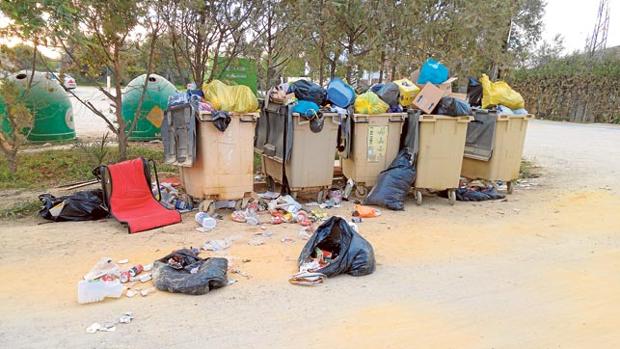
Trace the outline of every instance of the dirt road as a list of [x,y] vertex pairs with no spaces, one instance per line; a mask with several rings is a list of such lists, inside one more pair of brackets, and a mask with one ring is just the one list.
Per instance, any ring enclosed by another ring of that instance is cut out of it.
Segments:
[[[191,216],[184,217],[186,223],[130,236],[113,220],[84,223],[61,223],[38,225],[35,219],[0,226],[0,306],[0,346],[10,348],[181,348],[193,346],[219,348],[620,348],[620,217],[617,212],[620,205],[620,127],[565,124],[535,121],[529,127],[525,156],[543,166],[543,177],[530,189],[518,188],[508,201],[448,205],[445,199],[428,198],[420,208],[410,199],[405,212],[390,212],[360,224],[361,233],[374,245],[378,265],[375,274],[358,278],[343,275],[313,289],[289,285],[286,277],[295,270],[295,261],[304,242],[297,238],[298,226],[291,225],[268,227],[275,235],[263,246],[248,246],[247,241],[257,229],[225,220],[213,233],[196,233]],[[75,286],[80,277],[102,256],[145,263],[183,246],[199,246],[208,239],[235,236],[235,244],[225,253],[250,279],[232,273],[238,283],[203,296],[185,296],[158,292],[147,297],[113,299],[90,305],[77,305]],[[93,322],[112,321],[126,311],[132,311],[136,319],[130,324],[117,326],[116,332],[88,334],[84,330]],[[350,205],[329,212],[348,216]],[[279,242],[286,235],[298,240],[290,245]]]

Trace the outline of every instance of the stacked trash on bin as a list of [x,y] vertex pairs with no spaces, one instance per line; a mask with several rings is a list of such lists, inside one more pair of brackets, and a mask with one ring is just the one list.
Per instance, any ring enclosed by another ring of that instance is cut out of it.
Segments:
[[204,200],[201,209],[208,210],[214,201],[229,200],[238,200],[238,206],[243,206],[244,199],[249,199],[253,189],[253,140],[254,130],[258,116],[258,101],[252,91],[246,86],[229,86],[217,80],[213,80],[203,86],[203,90],[193,89],[170,97],[162,130],[162,139],[164,144],[165,162],[180,167],[181,181],[187,193],[195,199]]
[[267,179],[268,188],[273,191],[276,184],[281,185],[283,192],[290,193],[294,196],[300,191],[317,191],[317,201],[322,202],[326,195],[328,189],[332,186],[334,159],[339,127],[342,119],[350,113],[349,109],[355,98],[355,93],[352,88],[340,80],[334,79],[326,90],[317,84],[303,79],[287,84],[282,84],[271,89],[261,108],[262,115],[257,129],[255,149],[262,156],[263,170]]

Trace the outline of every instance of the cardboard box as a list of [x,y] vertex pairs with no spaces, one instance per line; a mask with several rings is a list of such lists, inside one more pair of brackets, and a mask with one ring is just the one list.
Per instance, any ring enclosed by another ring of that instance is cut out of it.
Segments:
[[448,96],[465,101],[468,101],[467,94],[463,93],[461,93],[451,92]]
[[416,96],[412,104],[427,114],[431,113],[435,108],[438,104],[442,97],[446,96],[446,91],[430,83],[427,83]]
[[[441,84],[436,84],[435,86],[444,91],[445,91],[445,96],[450,95],[448,94],[452,92],[452,83],[458,79],[457,77],[450,77],[450,78]],[[421,90],[425,86],[417,83],[419,76],[419,69],[418,69],[413,72],[411,79]]]

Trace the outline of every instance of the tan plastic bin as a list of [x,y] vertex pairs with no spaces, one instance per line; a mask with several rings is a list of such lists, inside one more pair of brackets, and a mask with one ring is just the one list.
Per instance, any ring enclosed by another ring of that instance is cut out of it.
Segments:
[[[293,135],[292,152],[289,160],[284,167],[289,187],[294,196],[299,191],[318,191],[318,201],[322,201],[326,189],[330,188],[333,180],[334,162],[336,150],[338,127],[338,116],[334,114],[324,114],[325,118],[322,130],[317,133],[312,132],[308,121],[294,113],[292,117],[293,125]],[[268,179],[268,186],[273,187],[269,182],[273,181],[282,184],[283,180],[283,173],[282,168],[283,158],[263,154],[263,166]]]
[[519,178],[520,167],[527,127],[529,120],[533,118],[533,115],[498,115],[496,123],[495,136],[492,155],[489,161],[485,161],[464,156],[461,173],[462,176],[473,179],[482,179],[492,181],[502,180],[507,182],[507,190],[510,195],[513,191],[513,181]]
[[193,197],[209,200],[240,200],[252,193],[253,189],[253,144],[256,120],[260,117],[258,113],[231,113],[231,122],[223,133],[213,125],[210,114],[200,113],[196,129],[196,159],[192,167],[180,167],[180,174],[181,180],[187,193]]
[[473,119],[468,116],[460,116],[456,117],[437,115],[420,115],[419,134],[419,152],[417,158],[417,173],[415,183],[415,189],[416,201],[419,206],[422,202],[422,193],[419,189],[440,190],[448,190],[448,197],[451,204],[456,203],[456,189],[459,185],[467,128],[467,124]]
[[374,185],[380,172],[386,169],[398,154],[402,125],[408,113],[386,113],[373,115],[363,114],[353,114],[353,127],[352,152],[348,159],[341,158],[342,172],[347,179],[352,179],[355,183],[357,197],[366,197],[368,189]]

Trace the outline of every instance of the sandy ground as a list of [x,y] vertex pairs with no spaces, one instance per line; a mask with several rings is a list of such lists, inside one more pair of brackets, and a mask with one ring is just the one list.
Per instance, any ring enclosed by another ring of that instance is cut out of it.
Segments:
[[[444,198],[426,198],[423,206],[417,208],[411,197],[404,212],[386,212],[382,217],[361,222],[360,232],[374,245],[377,261],[377,271],[368,277],[339,276],[311,289],[288,284],[287,278],[295,269],[295,261],[304,243],[297,238],[298,225],[268,226],[274,234],[263,246],[248,246],[247,241],[258,229],[226,220],[210,233],[197,233],[191,216],[184,216],[185,223],[131,236],[113,220],[93,222],[41,224],[35,219],[0,224],[0,308],[0,347],[9,348],[125,348],[201,347],[224,348],[620,348],[620,218],[617,211],[620,206],[620,127],[566,124],[534,121],[528,132],[525,155],[543,167],[543,176],[533,188],[520,188],[506,201],[449,205]],[[199,246],[211,238],[236,237],[234,245],[224,253],[211,253],[230,257],[234,265],[251,277],[230,274],[238,283],[203,296],[189,296],[157,292],[146,297],[112,299],[89,305],[76,304],[76,282],[100,257],[129,258],[131,263],[147,263],[183,246]],[[93,322],[112,321],[128,310],[136,316],[131,324],[117,326],[116,332],[88,334],[84,330]],[[348,216],[351,205],[329,212]],[[292,245],[279,242],[284,235],[297,239]]]

